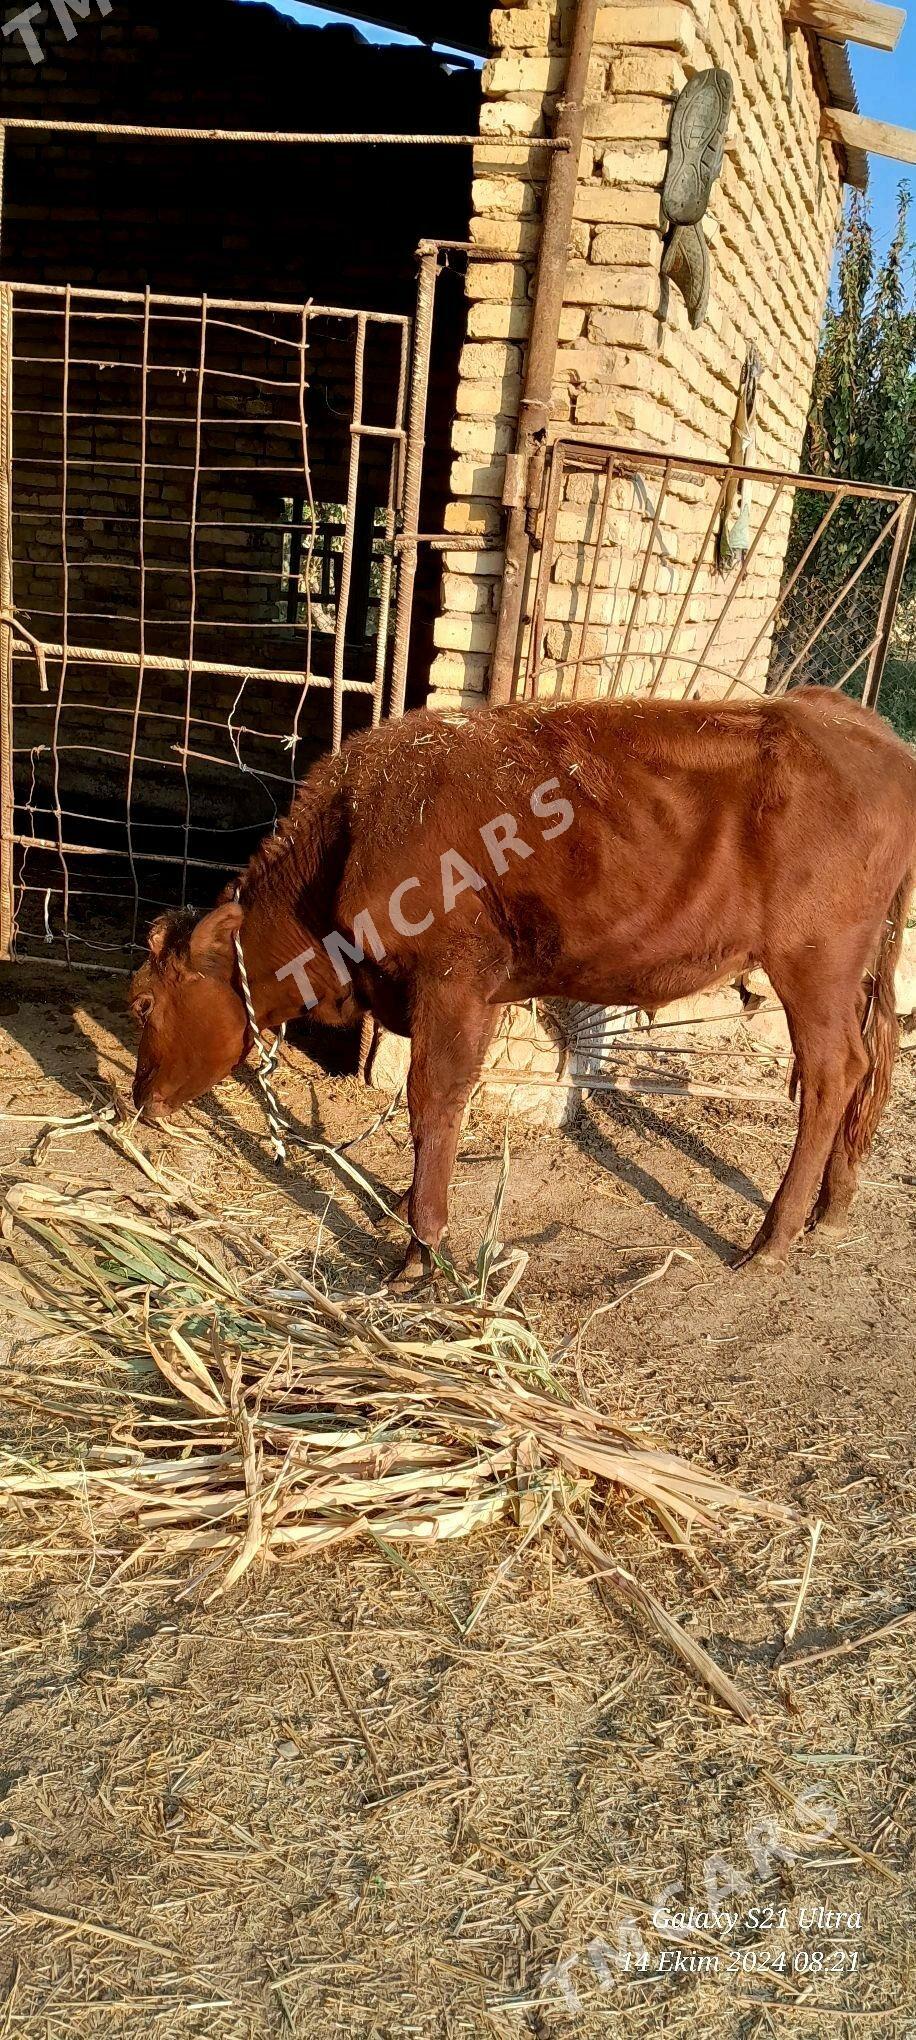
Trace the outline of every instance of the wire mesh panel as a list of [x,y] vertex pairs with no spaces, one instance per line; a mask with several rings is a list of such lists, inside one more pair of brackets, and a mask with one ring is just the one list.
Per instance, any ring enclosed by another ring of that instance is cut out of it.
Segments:
[[[6,322],[3,522],[9,557],[3,606],[25,627],[19,637],[0,629],[0,657],[12,737],[3,834],[6,953],[126,968],[144,924],[161,907],[204,903],[288,806],[295,783],[317,753],[339,743],[346,730],[381,716],[391,669],[396,528],[405,466],[411,322],[404,317],[347,309],[13,285],[0,287]],[[47,690],[27,632],[43,645]]]
[[552,450],[523,663],[526,693],[596,697],[635,693],[722,698],[780,691],[804,680],[874,695],[912,532],[914,505],[912,493],[740,468],[679,457],[561,441]]

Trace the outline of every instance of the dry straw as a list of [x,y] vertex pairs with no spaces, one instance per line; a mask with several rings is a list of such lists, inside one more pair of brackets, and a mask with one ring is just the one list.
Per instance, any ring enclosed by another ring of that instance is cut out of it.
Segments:
[[[751,1719],[751,1706],[694,1640],[594,1543],[594,1496],[639,1498],[677,1544],[729,1514],[789,1519],[788,1509],[749,1496],[591,1409],[562,1400],[552,1381],[550,1357],[525,1318],[508,1303],[514,1277],[487,1303],[488,1284],[505,1273],[495,1243],[498,1203],[480,1254],[475,1292],[411,1303],[381,1293],[334,1298],[239,1222],[219,1220],[219,1252],[210,1249],[197,1201],[190,1225],[173,1193],[165,1224],[142,1214],[136,1199],[118,1204],[97,1190],[68,1196],[33,1180],[7,1191],[3,1227],[8,1259],[0,1274],[5,1297],[44,1334],[57,1329],[116,1361],[131,1422],[85,1448],[79,1464],[39,1465],[8,1453],[0,1457],[0,1507],[68,1511],[75,1502],[89,1510],[96,1539],[115,1531],[132,1540],[132,1563],[151,1553],[192,1554],[193,1585],[207,1579],[211,1595],[225,1591],[261,1557],[311,1553],[369,1535],[384,1545],[461,1537],[505,1517],[518,1523],[525,1543],[555,1518],[595,1579],[642,1615],[741,1718]],[[151,1361],[175,1397],[149,1394]]]

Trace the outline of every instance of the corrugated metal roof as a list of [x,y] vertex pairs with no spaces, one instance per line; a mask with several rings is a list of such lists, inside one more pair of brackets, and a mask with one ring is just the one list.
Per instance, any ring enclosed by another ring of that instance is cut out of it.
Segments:
[[[845,111],[858,112],[858,103],[847,45],[827,40],[818,36],[816,41],[828,89],[829,102]],[[847,182],[863,192],[868,186],[868,162],[866,152],[848,145],[845,148]]]
[[[438,0],[432,9],[429,0],[338,0],[343,10],[354,18],[403,30],[425,39],[431,38],[486,55],[489,50],[489,15],[491,0]],[[845,110],[859,111],[847,45],[813,35],[827,88],[826,101]],[[846,180],[857,189],[866,190],[868,182],[868,160],[864,151],[846,146]]]

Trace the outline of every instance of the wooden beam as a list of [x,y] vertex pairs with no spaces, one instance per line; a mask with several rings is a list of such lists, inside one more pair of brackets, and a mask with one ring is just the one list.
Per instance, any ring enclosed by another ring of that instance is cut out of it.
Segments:
[[899,39],[906,17],[904,9],[881,4],[876,0],[789,0],[783,12],[786,26],[807,28],[828,40],[839,42],[851,41],[886,51],[893,51]]
[[875,120],[832,106],[822,108],[820,127],[821,137],[845,147],[883,156],[905,163],[916,165],[916,131]]

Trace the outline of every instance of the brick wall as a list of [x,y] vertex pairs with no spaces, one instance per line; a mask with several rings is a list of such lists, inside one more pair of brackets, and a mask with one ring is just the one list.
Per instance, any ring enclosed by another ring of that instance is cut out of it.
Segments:
[[[600,8],[554,388],[554,420],[634,445],[711,458],[728,455],[741,369],[751,342],[763,360],[754,459],[762,467],[797,467],[841,203],[836,152],[818,142],[819,102],[807,39],[796,32],[787,51],[778,0],[704,0],[658,5],[643,2]],[[475,158],[473,239],[502,258],[470,265],[468,338],[461,360],[447,529],[480,533],[480,549],[447,555],[433,682],[444,702],[478,699],[486,689],[500,596],[503,460],[511,444],[530,309],[539,207],[538,158],[521,144],[512,164],[496,165],[482,141]],[[680,294],[672,287],[667,322],[660,323],[661,203],[671,105],[688,77],[713,63],[730,71],[736,92],[724,165],[704,223],[713,267],[708,322],[693,333]],[[493,14],[494,53],[484,74],[482,133],[542,133],[563,75],[572,8],[519,2]],[[711,510],[709,487],[686,480],[671,485],[628,652],[624,685],[644,685],[693,566]],[[543,692],[566,685],[597,521],[597,484],[581,474],[566,484],[541,646]],[[617,663],[653,506],[654,484],[647,504],[624,492],[615,503],[608,557],[600,566],[587,690],[602,692]],[[740,664],[778,592],[792,509],[789,491],[777,503],[746,580],[729,606],[726,638],[730,671]],[[680,691],[729,591],[729,580],[715,572],[710,553],[694,587],[677,659],[667,669],[663,688]],[[746,672],[747,683],[762,686],[770,647],[766,633]],[[759,499],[752,509],[752,531],[766,505]]]
[[[465,149],[302,149],[16,135],[8,136],[0,275],[22,282],[342,306],[412,315],[419,239],[467,235],[471,167]],[[371,46],[352,30],[304,28],[263,7],[210,0],[119,0],[107,18],[92,9],[68,43],[51,14],[41,30],[46,62],[34,67],[20,38],[0,39],[0,108],[5,115],[222,128],[475,132],[480,94],[479,73],[449,69],[427,49]],[[196,657],[303,672],[305,634],[284,621],[285,503],[303,489],[296,317],[211,315],[206,412],[198,505]],[[70,642],[138,650],[141,321],[98,318],[72,319],[67,499]],[[330,741],[330,694],[313,693],[300,717],[296,756],[267,738],[291,724],[296,689],[249,680],[235,715],[248,772],[240,777],[226,725],[239,682],[196,675],[191,852],[235,867],[289,796],[293,774]],[[63,330],[61,303],[28,299],[17,317],[14,399],[15,600],[26,621],[49,642],[62,638],[63,560],[61,543]],[[177,318],[152,325],[146,491],[146,650],[186,658],[192,593],[189,570],[199,324]],[[123,848],[128,769],[119,752],[130,735],[136,669],[69,664],[57,777],[70,841]],[[185,676],[146,672],[131,797],[139,845],[180,852],[186,789],[175,745],[183,740]],[[353,390],[354,322],[310,319],[306,401],[312,488],[318,505],[345,502]],[[38,695],[32,662],[15,661],[18,827],[54,837],[52,739],[60,667],[52,663],[49,697]],[[444,279],[437,308],[423,513],[425,529],[440,529],[448,487],[450,425],[466,307],[456,279]],[[369,423],[393,422],[399,373],[392,328],[369,328],[364,415]],[[439,579],[439,557],[424,556],[419,577],[411,699],[424,697]],[[386,449],[364,440],[357,525],[387,496]],[[372,680],[376,646],[354,630],[346,651],[349,676]],[[333,612],[326,603],[314,633],[314,671],[331,671]],[[29,852],[28,876],[60,886],[59,860]],[[168,899],[175,869],[155,870],[152,891]],[[347,697],[347,724],[366,718],[366,698]],[[203,873],[196,897],[208,897],[217,877]],[[86,886],[103,862],[85,863]]]

